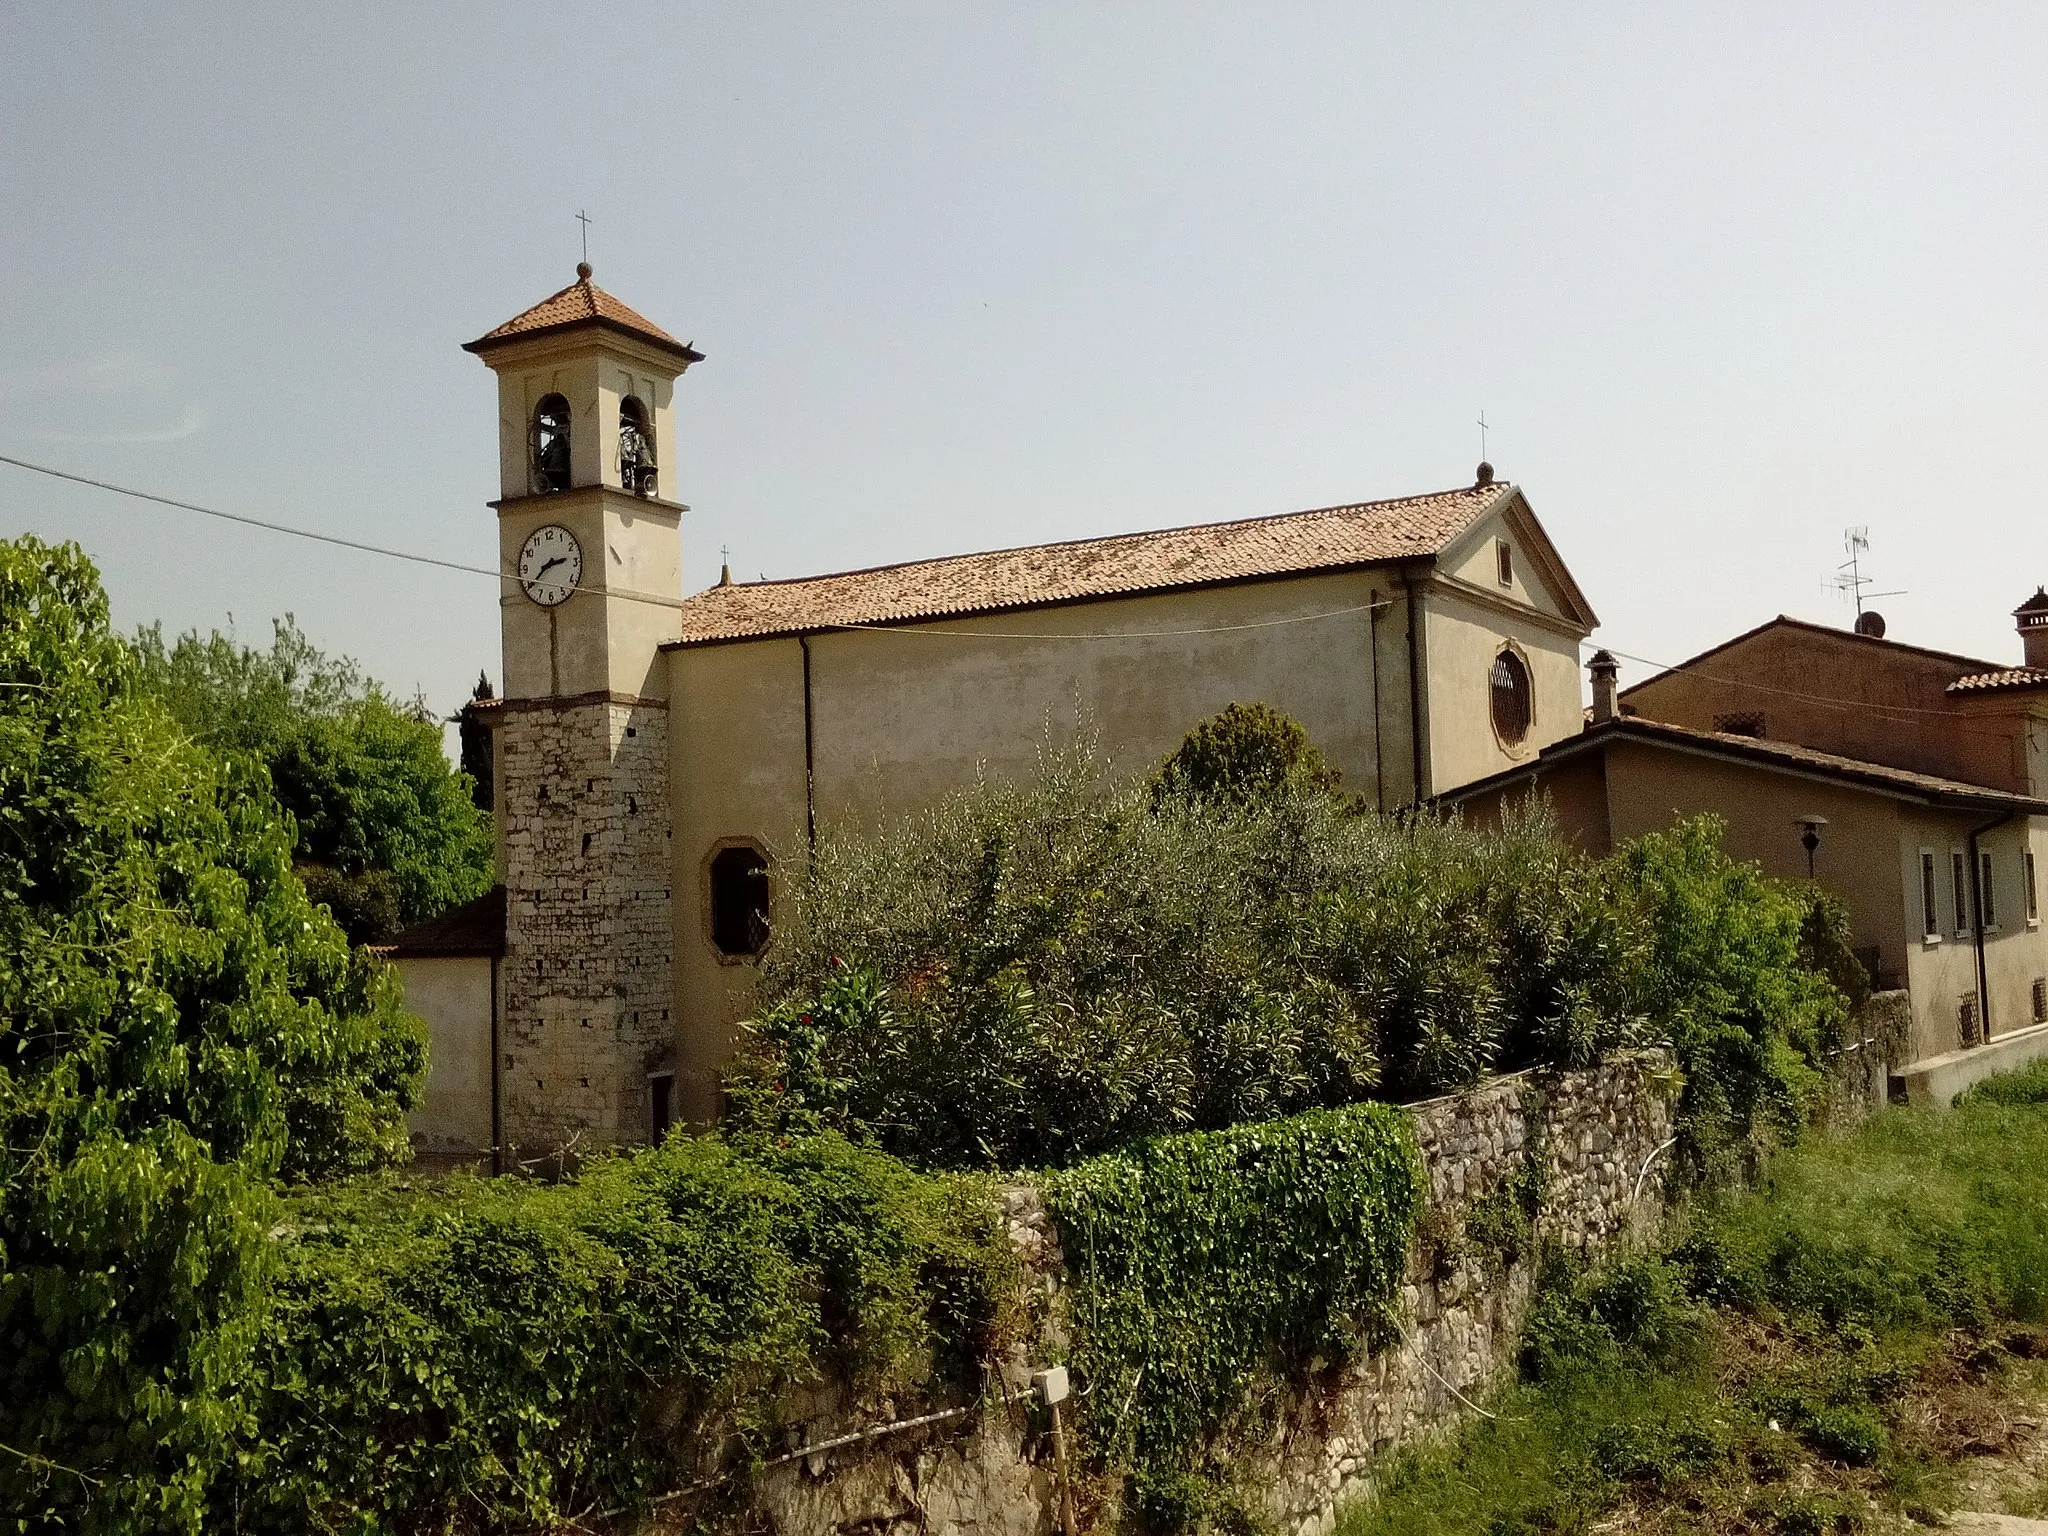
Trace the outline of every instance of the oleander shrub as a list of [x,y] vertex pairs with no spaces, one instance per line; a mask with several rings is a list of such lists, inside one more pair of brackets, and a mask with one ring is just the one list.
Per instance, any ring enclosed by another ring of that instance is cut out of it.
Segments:
[[1109,783],[1086,747],[1050,752],[1029,783],[981,783],[921,816],[824,841],[781,885],[761,1004],[727,1084],[732,1113],[744,1125],[834,1125],[917,1161],[956,1166],[1057,1165],[1156,1135],[1248,1123],[1366,1099],[1415,1100],[1523,1067],[1581,1067],[1637,1043],[1673,1046],[1685,1075],[1683,1164],[1693,1176],[1734,1177],[1808,1121],[1862,978],[1838,901],[1727,857],[1717,820],[1696,817],[1596,860],[1562,841],[1541,802],[1512,806],[1491,832],[1428,813],[1377,816],[1334,792],[1329,771],[1286,717],[1241,708],[1198,728],[1161,773],[1141,785]]
[[1156,784],[1104,785],[1097,762],[1081,750],[1052,754],[1028,784],[982,784],[925,814],[871,833],[828,839],[781,886],[761,1008],[727,1088],[737,1123],[835,1125],[915,1160],[954,1166],[1057,1165],[1163,1134],[1250,1123],[1368,1099],[1421,1097],[1531,1064],[1581,1065],[1653,1035],[1640,994],[1653,941],[1633,888],[1559,842],[1540,807],[1514,814],[1496,835],[1428,814],[1396,819],[1363,812],[1310,772],[1279,773],[1253,795],[1159,792]]

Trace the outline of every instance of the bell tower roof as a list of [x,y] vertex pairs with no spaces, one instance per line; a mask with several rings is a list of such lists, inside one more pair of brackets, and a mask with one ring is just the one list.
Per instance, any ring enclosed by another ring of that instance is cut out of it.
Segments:
[[576,281],[463,347],[481,357],[501,346],[588,327],[621,332],[677,358],[684,366],[702,360],[702,354],[676,339],[591,281],[591,268],[587,262],[578,264]]

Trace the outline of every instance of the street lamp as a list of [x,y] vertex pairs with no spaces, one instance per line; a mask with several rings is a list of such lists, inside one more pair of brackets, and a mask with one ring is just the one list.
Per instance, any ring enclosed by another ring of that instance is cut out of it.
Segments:
[[1815,866],[1815,854],[1821,840],[1821,829],[1828,825],[1828,819],[1816,813],[1808,813],[1794,818],[1794,824],[1800,827],[1802,833],[1800,841],[1806,852],[1808,867],[1809,879],[1814,878]]

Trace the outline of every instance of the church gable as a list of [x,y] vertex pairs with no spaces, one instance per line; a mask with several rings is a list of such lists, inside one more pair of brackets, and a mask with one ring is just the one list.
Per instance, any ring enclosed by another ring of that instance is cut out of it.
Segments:
[[1532,611],[1586,632],[1597,626],[1598,619],[1518,487],[1508,487],[1509,494],[1490,507],[1445,548],[1438,560],[1438,575],[1463,594],[1483,601]]

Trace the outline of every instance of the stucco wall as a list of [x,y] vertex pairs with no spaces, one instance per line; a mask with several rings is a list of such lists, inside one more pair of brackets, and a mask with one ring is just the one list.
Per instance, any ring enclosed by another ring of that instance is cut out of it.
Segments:
[[[1363,610],[1390,589],[1384,573],[1362,572],[1147,596],[922,626],[910,632],[839,632],[811,635],[811,754],[818,831],[824,835],[912,812],[974,782],[978,774],[1019,780],[1035,772],[1041,750],[1092,729],[1116,773],[1139,773],[1161,762],[1198,720],[1234,702],[1266,702],[1299,718],[1353,791],[1375,799],[1381,762],[1406,790],[1406,735],[1382,747],[1375,739],[1373,644],[1405,670],[1404,614],[1398,604],[1374,616]],[[723,961],[710,944],[706,908],[706,861],[722,840],[758,839],[778,861],[802,857],[806,825],[804,647],[792,638],[669,651],[675,824],[675,935],[683,1112],[702,1120],[715,1111],[717,1071],[751,999],[754,968]],[[1379,678],[1380,711],[1407,720],[1406,670]]]
[[[1164,759],[1197,721],[1234,702],[1267,702],[1299,719],[1354,793],[1393,810],[1414,797],[1407,595],[1394,569],[1375,569],[1131,597],[883,631],[836,631],[809,636],[811,802],[820,836],[910,813],[986,775],[1012,779],[1030,776],[1044,747],[1092,730],[1114,774],[1142,774]],[[678,648],[667,652],[673,727],[675,930],[682,1109],[699,1120],[715,1112],[717,1071],[751,999],[754,969],[716,954],[706,925],[706,861],[722,842],[758,840],[780,861],[802,854],[806,832],[804,644],[791,638]],[[1515,614],[1439,583],[1419,591],[1429,787],[1493,772],[1578,727],[1577,636],[1559,621]],[[1531,665],[1537,724],[1514,754],[1493,735],[1487,679],[1501,635],[1511,636]]]
[[[1540,621],[1484,606],[1437,586],[1425,593],[1426,664],[1431,793],[1441,793],[1533,759],[1543,747],[1579,732],[1583,726],[1577,634]],[[1505,742],[1494,730],[1490,680],[1496,657],[1505,646],[1513,649],[1528,668],[1533,689],[1530,728],[1518,743]]]
[[425,1020],[429,1029],[429,1074],[423,1098],[410,1117],[415,1146],[424,1157],[469,1156],[488,1151],[492,1143],[490,1076],[491,1052],[490,1040],[492,961],[488,956],[407,958],[396,961],[404,985],[405,1007]]

